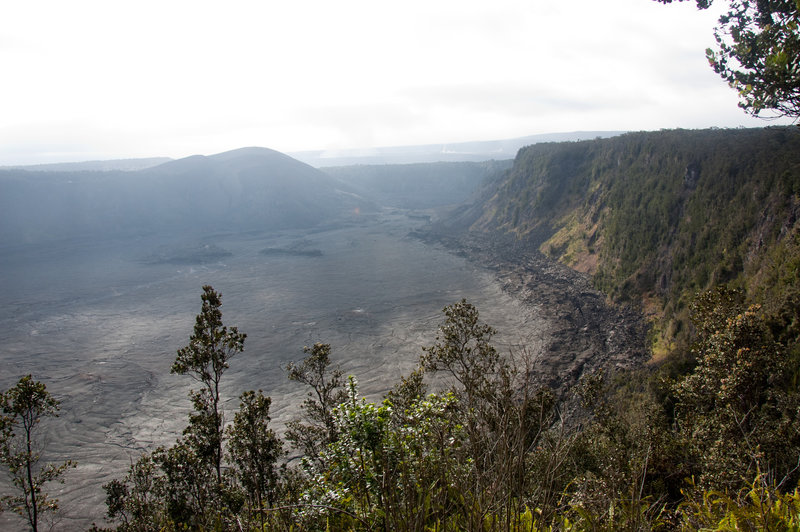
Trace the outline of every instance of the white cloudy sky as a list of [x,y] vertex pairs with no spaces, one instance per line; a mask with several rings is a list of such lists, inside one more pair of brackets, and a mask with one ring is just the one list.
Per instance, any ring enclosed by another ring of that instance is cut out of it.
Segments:
[[701,12],[690,2],[666,6],[650,0],[416,0],[276,0],[182,1],[39,0],[2,2],[0,14],[0,165],[148,156],[179,157],[256,145],[286,151],[353,148],[498,139],[560,131],[763,126],[737,108],[737,95],[708,68],[703,50],[714,42],[712,32],[719,11]]

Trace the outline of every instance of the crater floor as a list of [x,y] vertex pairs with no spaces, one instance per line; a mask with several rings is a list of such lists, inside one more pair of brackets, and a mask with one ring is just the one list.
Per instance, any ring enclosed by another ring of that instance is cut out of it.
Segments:
[[[187,394],[194,380],[168,373],[177,349],[186,344],[200,308],[201,285],[210,284],[223,295],[223,321],[247,333],[246,351],[233,359],[223,382],[229,412],[236,408],[241,391],[259,388],[272,397],[273,421],[278,431],[296,412],[307,391],[286,379],[285,363],[303,359],[302,347],[319,341],[332,344],[332,357],[346,373],[358,376],[362,394],[375,399],[415,367],[422,346],[432,343],[445,306],[465,297],[478,308],[484,321],[500,330],[494,344],[501,350],[541,352],[551,324],[534,306],[505,291],[497,271],[486,269],[438,245],[407,236],[424,222],[401,211],[387,211],[360,221],[308,231],[208,235],[196,238],[153,236],[132,241],[71,241],[45,247],[0,250],[0,267],[5,303],[0,309],[0,387],[5,390],[29,372],[62,402],[62,415],[45,426],[46,458],[55,461],[71,457],[79,466],[66,474],[66,484],[49,489],[62,501],[56,529],[81,529],[94,522],[102,526],[105,512],[103,484],[122,475],[139,454],[175,440],[183,428],[190,405]],[[148,261],[147,257],[166,254],[172,245],[176,250],[212,248],[219,252],[209,261],[190,265],[181,260]],[[265,249],[315,249],[320,253],[261,253]],[[0,528],[11,525],[16,517],[0,516]]]

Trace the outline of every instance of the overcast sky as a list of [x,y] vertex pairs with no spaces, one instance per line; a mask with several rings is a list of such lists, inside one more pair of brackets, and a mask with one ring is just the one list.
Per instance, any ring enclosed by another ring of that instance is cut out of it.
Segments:
[[589,130],[642,130],[769,125],[738,110],[736,94],[708,67],[703,50],[713,44],[713,27],[724,2],[714,11],[698,11],[693,1],[665,6],[649,0],[404,0],[400,2],[336,0],[179,1],[40,0],[2,2],[0,16],[0,165],[154,156],[181,157],[199,153],[210,154],[245,146],[263,146],[282,151],[358,148],[512,138],[541,133]]

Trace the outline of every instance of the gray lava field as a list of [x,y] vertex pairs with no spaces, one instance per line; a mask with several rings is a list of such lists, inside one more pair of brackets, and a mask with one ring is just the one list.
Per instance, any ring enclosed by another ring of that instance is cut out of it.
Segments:
[[[422,346],[432,344],[444,306],[465,298],[477,306],[484,321],[499,329],[495,344],[504,353],[524,348],[540,353],[551,325],[533,306],[505,291],[497,273],[437,245],[408,236],[425,222],[402,211],[389,209],[314,229],[212,234],[195,238],[158,236],[119,240],[69,240],[44,246],[17,245],[0,250],[0,276],[5,302],[0,311],[0,387],[5,390],[29,372],[62,402],[61,416],[44,427],[47,460],[71,459],[79,465],[65,475],[66,484],[51,488],[63,508],[54,528],[69,530],[104,524],[104,483],[122,474],[141,453],[174,441],[186,424],[192,379],[168,373],[177,349],[187,344],[200,304],[201,287],[208,283],[223,294],[223,321],[247,333],[246,350],[232,360],[223,382],[229,412],[235,409],[240,392],[259,388],[272,397],[273,422],[278,431],[295,413],[307,390],[286,380],[285,364],[303,359],[303,347],[320,341],[332,344],[334,362],[358,378],[362,394],[375,400],[416,365]],[[13,516],[0,516],[0,528],[11,525]]]

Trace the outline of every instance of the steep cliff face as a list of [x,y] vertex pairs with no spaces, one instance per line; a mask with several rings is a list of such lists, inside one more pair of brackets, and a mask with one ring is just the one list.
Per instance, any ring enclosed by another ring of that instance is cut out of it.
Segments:
[[[797,250],[800,224],[800,127],[782,128],[686,131],[682,130],[627,134],[616,138],[579,142],[535,145],[520,150],[512,169],[490,186],[476,204],[461,212],[460,222],[473,232],[515,235],[519,242],[590,276],[594,284],[615,301],[641,304],[654,323],[657,350],[685,336],[687,304],[696,292],[724,282],[748,288],[753,294],[775,292],[774,282],[797,285],[798,272],[784,271]],[[455,225],[455,217],[443,224]]]
[[532,355],[531,364],[526,368],[528,375],[536,384],[548,386],[562,402],[562,411],[569,417],[579,410],[579,396],[575,392],[575,387],[584,376],[602,370],[614,373],[639,367],[648,360],[649,354],[646,343],[647,325],[638,311],[630,306],[615,305],[609,302],[602,292],[591,286],[591,281],[588,277],[544,256],[510,235],[486,234],[475,231],[458,234],[444,230],[441,226],[432,232],[420,234],[422,238],[435,240],[460,254],[492,270],[506,292],[535,309],[541,321],[543,344],[535,351],[529,351],[523,346],[518,354]]

